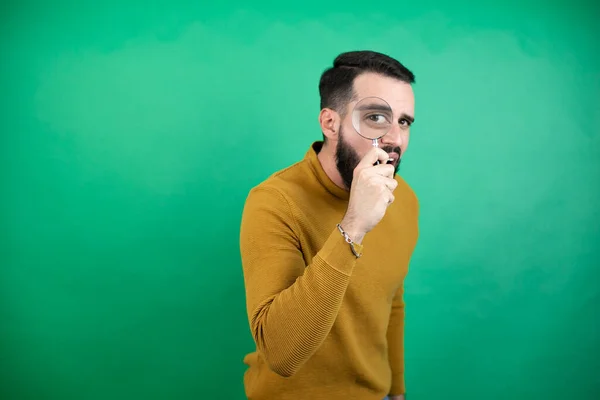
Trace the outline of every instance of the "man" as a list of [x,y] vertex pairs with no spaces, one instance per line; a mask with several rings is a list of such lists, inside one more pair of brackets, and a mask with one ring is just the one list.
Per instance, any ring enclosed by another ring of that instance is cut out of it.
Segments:
[[[247,311],[256,349],[243,360],[249,367],[244,376],[246,395],[250,400],[299,400],[338,399],[381,400],[387,396],[394,400],[404,399],[404,316],[403,283],[418,236],[418,204],[416,196],[404,180],[397,175],[400,158],[407,150],[410,127],[414,119],[413,74],[399,62],[383,54],[367,51],[357,51],[340,54],[320,79],[321,111],[318,119],[325,140],[311,144],[303,160],[273,175],[250,191],[245,205],[241,225],[240,245],[246,291]],[[352,122],[352,111],[357,102],[371,96],[382,98],[392,107],[391,128],[375,147],[355,131]]]

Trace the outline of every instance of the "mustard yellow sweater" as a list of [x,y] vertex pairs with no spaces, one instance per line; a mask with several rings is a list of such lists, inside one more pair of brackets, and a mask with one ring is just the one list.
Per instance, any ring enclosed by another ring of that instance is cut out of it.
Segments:
[[362,241],[363,256],[357,259],[335,225],[341,221],[348,205],[349,193],[335,185],[324,172],[316,156],[322,142],[314,142],[303,160],[275,174],[251,190],[245,204],[241,225],[240,245],[246,291],[247,311],[256,349],[243,359],[248,366],[244,376],[246,394],[249,400],[304,400],[333,399],[380,400],[389,394],[405,393],[403,340],[404,324],[403,283],[418,236],[418,202],[414,193],[401,177],[395,176],[399,183],[395,193],[395,200],[380,223]]

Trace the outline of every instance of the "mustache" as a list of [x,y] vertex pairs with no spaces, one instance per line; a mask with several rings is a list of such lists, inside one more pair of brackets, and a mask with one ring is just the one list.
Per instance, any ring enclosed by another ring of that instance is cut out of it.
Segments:
[[402,152],[400,147],[389,146],[380,147],[385,151],[385,152],[390,153],[394,152],[398,154],[399,154],[400,158],[402,156]]

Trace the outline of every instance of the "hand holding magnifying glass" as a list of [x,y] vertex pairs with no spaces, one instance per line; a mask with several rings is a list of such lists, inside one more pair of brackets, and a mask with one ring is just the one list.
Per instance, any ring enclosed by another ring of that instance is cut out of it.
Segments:
[[[354,128],[359,135],[367,139],[372,140],[373,147],[379,147],[378,140],[385,135],[391,130],[393,113],[390,105],[384,100],[378,97],[368,97],[359,101],[355,106],[352,113],[352,123]],[[388,162],[389,164],[395,160],[391,159]],[[379,164],[379,160],[375,164]]]
[[[376,156],[383,162],[382,151],[375,150],[366,154],[354,171],[355,175],[352,184],[348,209],[342,221],[341,225],[355,242],[360,243],[365,234],[375,227],[383,217],[387,208],[395,199],[393,193],[398,184],[393,175],[391,168],[371,167],[371,165],[377,165],[381,162],[373,160]],[[373,147],[379,147],[379,140],[392,129],[393,114],[392,109],[386,101],[377,97],[368,97],[359,101],[354,107],[351,117],[353,126],[357,133],[364,138],[371,140]],[[388,159],[387,163],[393,163],[394,159]]]

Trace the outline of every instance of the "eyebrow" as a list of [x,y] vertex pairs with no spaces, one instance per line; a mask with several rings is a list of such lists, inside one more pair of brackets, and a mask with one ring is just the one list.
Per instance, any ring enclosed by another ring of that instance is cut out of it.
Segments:
[[400,119],[404,119],[408,120],[411,124],[414,123],[415,120],[414,117],[411,116],[405,113],[403,113],[402,115],[401,113]]
[[362,111],[366,110],[381,111],[389,112],[393,111],[390,108],[383,105],[377,104],[369,104],[365,105],[359,106],[358,110]]

